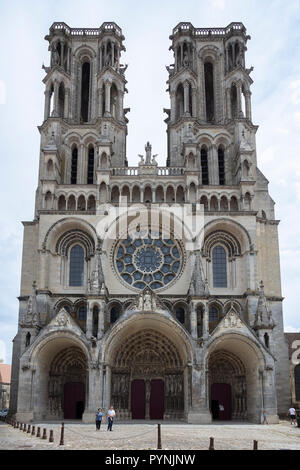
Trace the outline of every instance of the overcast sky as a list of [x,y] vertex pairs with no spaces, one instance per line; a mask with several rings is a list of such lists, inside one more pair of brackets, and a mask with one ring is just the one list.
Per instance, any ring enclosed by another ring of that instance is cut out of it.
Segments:
[[2,216],[0,233],[0,357],[7,363],[11,362],[12,340],[17,331],[23,228],[21,221],[33,220],[39,156],[39,133],[37,127],[43,120],[44,92],[42,64],[49,65],[48,43],[44,39],[53,21],[63,21],[72,27],[99,27],[104,21],[114,21],[123,29],[126,50],[121,62],[129,64],[126,74],[128,92],[125,97],[125,108],[130,106],[127,147],[129,165],[136,165],[138,161],[137,153],[144,153],[144,145],[148,139],[160,165],[165,165],[167,144],[164,108],[170,106],[166,87],[167,73],[165,66],[173,62],[169,37],[174,27],[181,21],[191,22],[195,27],[224,27],[233,21],[242,21],[251,37],[246,55],[246,67],[254,66],[252,92],[252,121],[259,126],[257,137],[258,166],[270,182],[269,191],[276,204],[276,218],[281,220],[279,233],[285,331],[300,331],[300,315],[298,311],[298,294],[300,287],[299,261],[300,255],[300,147],[298,139],[300,130],[300,0],[184,0],[138,0],[83,0],[0,0],[0,96],[1,184]]

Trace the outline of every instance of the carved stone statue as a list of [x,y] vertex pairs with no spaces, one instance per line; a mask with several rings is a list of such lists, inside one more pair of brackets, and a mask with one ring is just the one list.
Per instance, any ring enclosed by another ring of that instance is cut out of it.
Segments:
[[52,52],[52,66],[59,65],[60,61],[60,57],[58,52],[56,46],[54,46]]

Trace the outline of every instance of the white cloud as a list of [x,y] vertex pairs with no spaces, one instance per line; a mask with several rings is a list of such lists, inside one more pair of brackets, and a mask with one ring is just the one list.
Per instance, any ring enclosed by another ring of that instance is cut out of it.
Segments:
[[284,330],[285,330],[285,332],[293,333],[297,333],[300,332],[300,328],[296,328],[292,326],[286,326]]

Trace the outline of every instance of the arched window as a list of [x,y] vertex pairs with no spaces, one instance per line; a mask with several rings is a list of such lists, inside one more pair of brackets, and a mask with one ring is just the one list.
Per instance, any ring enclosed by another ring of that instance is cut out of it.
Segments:
[[90,195],[88,199],[87,208],[87,210],[95,210],[96,208],[96,201],[94,196],[92,195]]
[[84,276],[84,250],[80,245],[76,245],[71,248],[70,253],[70,257],[69,280],[69,286],[83,286]]
[[213,248],[212,255],[213,280],[213,287],[227,287],[227,269],[226,250],[220,245],[218,245]]
[[234,196],[232,196],[230,200],[230,210],[233,211],[238,211],[238,202],[236,197]]
[[76,210],[76,200],[74,195],[70,195],[69,199],[68,197],[67,208],[69,210]]
[[82,195],[80,195],[78,199],[77,208],[77,210],[81,211],[85,211],[86,209],[86,201],[84,196]]
[[217,307],[215,306],[210,306],[209,309],[209,322],[212,323],[217,322],[219,319],[219,311]]
[[206,147],[202,147],[201,150],[201,161],[202,179],[202,185],[208,185],[209,183],[208,166],[207,151]]
[[114,83],[113,83],[110,90],[110,107],[111,107],[110,111],[113,118],[117,119],[118,117],[118,91]]
[[60,195],[62,196],[59,196],[58,203],[58,210],[66,210],[66,200],[64,195]]
[[25,342],[25,347],[28,347],[30,345],[31,339],[31,335],[29,331],[26,335]]
[[269,348],[269,336],[266,332],[264,335],[264,341],[266,348]]
[[222,146],[221,145],[218,149],[218,161],[219,179],[219,184],[221,185],[225,185],[225,167],[224,154],[224,150]]
[[83,321],[87,320],[86,319],[87,309],[86,305],[80,305],[77,311],[77,316],[78,320]]
[[138,186],[134,186],[132,192],[132,202],[140,202],[140,188]]
[[65,89],[64,84],[65,83],[61,82],[58,92],[58,113],[59,117],[63,118],[64,116],[65,95]]
[[76,184],[77,182],[77,171],[78,155],[78,151],[77,147],[74,147],[72,151],[71,170],[71,184]]
[[300,364],[299,364],[295,366],[294,371],[295,389],[295,395],[296,401],[300,401]]
[[179,84],[176,91],[176,120],[178,120],[184,113],[184,90],[182,84]]
[[176,316],[176,319],[182,324],[186,323],[185,322],[185,311],[183,307],[177,307],[175,312]]
[[144,202],[147,203],[152,203],[152,188],[148,186],[147,186],[144,191]]
[[231,115],[232,119],[236,119],[238,117],[237,98],[237,89],[235,85],[236,84],[232,84],[231,89]]
[[201,338],[203,335],[203,315],[203,308],[202,306],[198,306],[197,309],[196,314],[197,312],[197,334],[198,338]]
[[110,323],[115,323],[118,319],[120,316],[120,307],[117,305],[115,305],[111,308],[110,313]]
[[116,186],[114,186],[111,193],[111,202],[115,203],[119,203],[119,199],[120,195],[119,188]]
[[213,64],[210,62],[206,62],[204,65],[205,88],[206,113],[206,121],[211,123],[214,119],[214,87]]
[[99,310],[98,306],[94,306],[93,309],[93,336],[96,337],[97,337],[98,331],[98,324]]
[[93,184],[94,182],[94,148],[92,145],[88,150],[88,159],[87,178],[87,184]]
[[90,63],[85,61],[82,65],[81,73],[82,71],[81,80],[81,120],[84,122],[88,122],[89,112],[89,105],[90,83]]

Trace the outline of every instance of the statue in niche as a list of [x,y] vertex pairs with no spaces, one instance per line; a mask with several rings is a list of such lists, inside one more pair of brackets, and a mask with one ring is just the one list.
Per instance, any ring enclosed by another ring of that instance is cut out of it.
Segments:
[[60,59],[60,57],[57,49],[56,46],[54,46],[52,52],[52,64],[53,66],[58,65],[59,65]]
[[189,65],[189,61],[187,52],[185,50],[183,60],[183,67],[188,67]]
[[146,292],[144,296],[144,303],[143,307],[145,307],[142,309],[147,310],[152,310],[152,298],[150,293],[148,292]]

